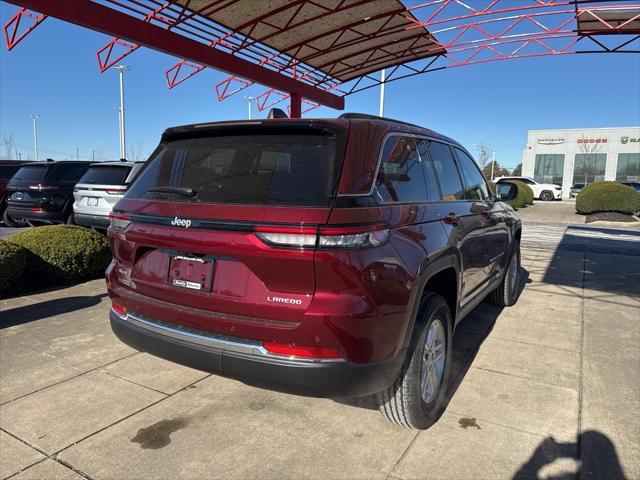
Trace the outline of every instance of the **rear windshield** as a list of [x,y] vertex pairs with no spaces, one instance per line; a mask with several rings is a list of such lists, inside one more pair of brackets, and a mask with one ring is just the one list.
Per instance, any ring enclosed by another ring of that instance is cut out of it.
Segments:
[[90,168],[83,176],[78,183],[82,184],[115,185],[123,185],[131,169],[131,167],[123,165],[123,166],[112,165],[110,166],[95,166]]
[[[341,160],[338,150],[338,136],[335,132],[324,129],[299,130],[266,134],[241,134],[170,141],[154,154],[127,194],[127,198],[137,198],[207,203],[306,206],[330,206],[335,193]],[[179,195],[166,188],[164,192],[149,192],[156,187],[173,187],[193,189],[193,195]]]
[[44,165],[42,166],[28,166],[20,168],[16,173],[13,178],[13,180],[24,181],[38,181],[43,180],[49,168],[48,166]]

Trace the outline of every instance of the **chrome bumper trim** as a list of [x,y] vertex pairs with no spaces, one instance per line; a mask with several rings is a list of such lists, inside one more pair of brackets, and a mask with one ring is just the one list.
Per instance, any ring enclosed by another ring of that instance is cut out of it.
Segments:
[[194,344],[218,350],[281,360],[291,360],[306,363],[342,362],[346,359],[311,359],[279,355],[273,354],[264,348],[260,342],[244,339],[238,339],[219,335],[172,324],[170,325],[164,322],[144,317],[138,314],[128,313],[124,317],[111,309],[111,313],[121,321],[126,322],[141,329],[177,340],[186,343]]

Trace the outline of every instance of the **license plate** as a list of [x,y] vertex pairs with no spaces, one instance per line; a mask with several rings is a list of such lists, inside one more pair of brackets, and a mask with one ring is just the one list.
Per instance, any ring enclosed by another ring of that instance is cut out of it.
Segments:
[[99,200],[97,197],[88,197],[87,200],[87,205],[90,206],[98,206]]
[[176,255],[169,258],[169,264],[167,280],[167,284],[175,287],[201,291],[211,291],[212,283],[214,261],[211,259],[181,255]]

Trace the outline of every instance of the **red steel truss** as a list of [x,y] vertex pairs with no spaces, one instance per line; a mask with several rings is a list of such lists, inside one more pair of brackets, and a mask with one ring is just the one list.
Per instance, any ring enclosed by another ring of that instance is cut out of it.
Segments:
[[[291,114],[296,115],[324,105],[342,109],[343,97],[380,85],[380,80],[372,73],[387,68],[386,82],[444,69],[512,59],[590,53],[640,53],[640,3],[629,0],[445,0],[412,1],[385,0],[386,10],[376,11],[380,3],[367,0],[294,0],[274,2],[274,8],[247,16],[243,22],[227,14],[235,7],[253,5],[247,0],[103,0],[99,2],[87,0],[5,0],[22,7],[4,27],[6,46],[11,49],[49,15],[115,35],[97,54],[99,70],[103,72],[143,45],[183,58],[165,72],[168,88],[175,87],[209,66],[231,74],[215,86],[216,98],[221,101],[255,84],[267,85],[268,89],[255,97],[258,109],[263,110],[287,99],[291,99]],[[337,24],[331,20],[339,15],[347,19]]]

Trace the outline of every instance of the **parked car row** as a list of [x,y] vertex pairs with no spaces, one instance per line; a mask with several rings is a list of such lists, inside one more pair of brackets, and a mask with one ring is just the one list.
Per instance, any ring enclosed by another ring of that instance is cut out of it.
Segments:
[[104,229],[108,227],[108,216],[116,202],[123,196],[133,178],[142,166],[144,162],[104,162],[98,163],[82,161],[55,161],[50,160],[42,162],[3,161],[0,165],[0,209],[5,225],[12,227],[18,227],[27,225],[36,226],[44,224],[59,223],[75,224]]

